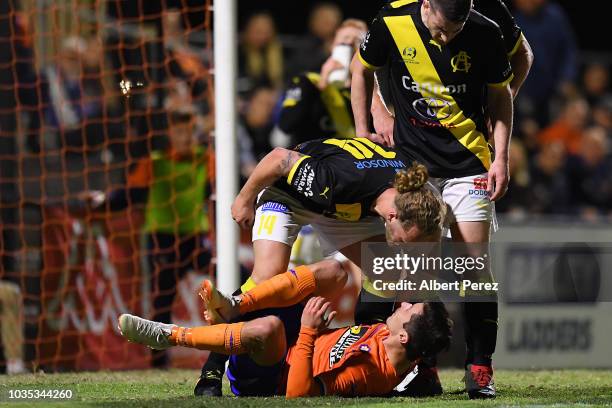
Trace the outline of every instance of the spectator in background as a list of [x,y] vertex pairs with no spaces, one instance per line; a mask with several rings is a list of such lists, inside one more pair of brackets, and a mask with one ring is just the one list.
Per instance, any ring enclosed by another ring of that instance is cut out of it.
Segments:
[[592,111],[593,121],[596,125],[601,126],[608,132],[609,137],[612,137],[612,94],[601,99],[598,104],[594,106]]
[[41,119],[39,114],[40,104],[37,89],[37,75],[34,66],[34,61],[33,38],[27,14],[22,12],[14,12],[14,31],[12,48],[14,49],[14,73],[18,88],[17,96],[22,118],[27,119],[26,138],[26,145],[33,152],[38,153],[40,149]]
[[563,170],[566,159],[566,153],[563,144],[559,142],[553,142],[543,145],[541,151],[536,155],[530,172],[531,176],[530,188],[531,190],[531,197],[529,211],[535,214],[566,214],[568,210],[569,196],[569,188],[566,176]]
[[315,5],[310,13],[308,25],[309,29],[309,33],[297,46],[293,52],[289,60],[287,73],[289,78],[296,76],[305,71],[318,71],[322,65],[331,53],[335,34],[341,23],[343,18],[342,10],[335,4],[327,2],[323,2]]
[[254,155],[257,161],[261,160],[271,149],[270,137],[273,127],[273,114],[275,106],[277,102],[278,95],[276,91],[269,87],[261,87],[254,90],[241,116],[241,125],[248,135],[251,141]]
[[238,51],[238,67],[239,73],[238,92],[243,95],[248,94],[258,87],[266,86],[278,89],[282,86],[283,78],[283,54],[281,44],[277,37],[276,27],[272,16],[266,13],[258,13],[249,18],[242,33]]
[[508,191],[504,197],[496,202],[496,212],[504,214],[515,219],[525,218],[531,201],[530,196],[531,192],[528,157],[526,150],[522,142],[517,139],[512,139],[510,143],[509,152],[509,170],[510,178]]
[[[204,62],[207,55],[199,52],[188,43],[188,32],[183,25],[182,15],[180,9],[168,9],[162,15],[163,41],[166,58],[166,74],[170,81],[178,80],[188,86],[189,102],[195,104],[209,125],[208,130],[212,130],[213,116],[210,108],[212,95],[208,92],[209,71]],[[168,84],[168,92],[172,92],[172,84]]]
[[[106,198],[101,192],[89,192],[87,196],[92,207],[99,209],[109,208],[112,212],[122,210],[132,205],[146,203],[145,212],[145,225],[147,248],[147,259],[152,280],[153,318],[163,322],[171,322],[171,310],[178,282],[189,270],[202,271],[209,265],[211,258],[211,251],[208,239],[209,222],[206,202],[208,195],[209,168],[205,149],[196,144],[195,129],[195,111],[186,105],[170,108],[168,133],[171,146],[165,151],[154,151],[150,158],[143,159],[129,175],[127,187],[110,192]],[[166,352],[153,351],[153,366],[158,367],[165,367],[169,361]]]
[[0,280],[0,323],[0,338],[6,361],[6,374],[12,375],[26,373],[27,371],[23,360],[24,354],[24,334],[23,297],[19,285],[5,280]]
[[604,128],[597,126],[586,129],[578,153],[568,157],[567,169],[571,196],[571,205],[578,210],[583,219],[595,220],[612,209],[612,159],[610,155],[610,143]]
[[89,125],[100,125],[94,119],[102,117],[102,105],[100,96],[101,88],[91,87],[91,81],[88,82],[89,86],[85,88],[83,78],[85,69],[95,69],[87,66],[89,59],[85,58],[88,47],[86,41],[81,37],[73,36],[64,40],[54,64],[45,68],[42,76],[45,83],[43,87],[43,104],[45,111],[45,124],[60,134],[60,145],[81,148],[86,145],[96,145],[102,143],[103,132],[99,132]]
[[593,121],[596,125],[601,126],[607,131],[609,136],[612,137],[612,93],[610,87],[610,76],[608,68],[600,63],[593,63],[586,66],[582,80],[582,86],[583,92],[592,110],[592,117]]
[[[351,77],[349,71],[350,62],[363,36],[367,31],[367,24],[363,21],[355,19],[346,19],[336,33],[334,40],[334,52],[317,72],[305,72],[292,78],[284,97],[278,123],[278,130],[275,134],[274,145],[284,147],[293,146],[309,140],[327,137],[351,138],[355,136],[355,130],[350,98],[350,85]],[[338,58],[344,58],[344,62],[334,59],[334,55]]]
[[593,107],[598,105],[603,99],[610,96],[610,81],[608,68],[602,64],[598,63],[593,63],[586,66],[582,78],[582,91],[589,105]]
[[590,111],[589,106],[585,99],[577,96],[566,101],[558,119],[551,125],[539,133],[538,138],[539,145],[543,145],[555,142],[561,142],[568,153],[575,154],[579,152],[584,130],[588,122],[590,115]]
[[554,95],[569,96],[573,93],[575,87],[573,83],[577,78],[577,49],[572,27],[564,11],[557,3],[546,0],[513,0],[515,19],[532,47],[535,58],[529,74],[517,99],[517,109],[519,114],[533,117],[539,122],[540,126],[545,126],[549,121],[549,102]]

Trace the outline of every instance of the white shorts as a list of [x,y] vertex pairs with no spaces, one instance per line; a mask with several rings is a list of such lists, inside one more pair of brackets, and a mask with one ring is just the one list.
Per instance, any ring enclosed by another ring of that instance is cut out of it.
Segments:
[[263,191],[259,197],[252,233],[252,241],[264,239],[284,243],[292,247],[300,231],[303,226],[310,224],[314,232],[318,236],[323,256],[327,256],[338,250],[366,239],[385,234],[384,223],[380,217],[370,216],[354,222],[339,220],[323,216],[306,209],[300,202],[282,191],[272,187]]
[[445,222],[445,229],[454,223],[463,222],[475,222],[482,221],[491,223],[491,232],[495,232],[498,228],[495,212],[494,202],[491,201],[487,191],[488,173],[458,178],[433,178],[430,180],[432,185],[437,188],[447,206],[448,213]]

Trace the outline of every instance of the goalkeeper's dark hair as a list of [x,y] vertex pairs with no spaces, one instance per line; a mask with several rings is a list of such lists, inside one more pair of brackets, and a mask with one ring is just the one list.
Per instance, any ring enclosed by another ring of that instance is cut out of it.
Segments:
[[429,0],[430,5],[433,10],[441,12],[444,17],[448,20],[455,23],[462,23],[466,21],[469,15],[469,13],[472,7],[472,0]]
[[423,314],[413,315],[409,321],[404,324],[404,328],[410,337],[406,346],[407,356],[410,361],[420,360],[434,357],[442,351],[448,350],[452,335],[452,329],[453,323],[443,303],[439,302],[425,302]]
[[441,200],[426,184],[429,178],[427,168],[423,165],[415,162],[406,170],[402,170],[396,174],[393,187],[397,189],[398,193],[394,201],[398,218],[404,227],[417,226],[423,236],[430,236],[440,233],[446,212],[446,208]]

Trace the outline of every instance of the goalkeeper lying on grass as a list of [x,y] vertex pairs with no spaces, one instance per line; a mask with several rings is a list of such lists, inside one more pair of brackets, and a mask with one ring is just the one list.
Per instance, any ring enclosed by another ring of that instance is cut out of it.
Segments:
[[[337,312],[330,310],[330,302],[320,295],[335,287],[329,282],[337,282],[344,272],[337,261],[325,260],[312,265],[299,267],[265,281],[246,293],[233,297],[224,295],[214,289],[210,281],[203,281],[201,295],[208,310],[229,318],[240,315],[245,321],[190,328],[150,321],[126,313],[119,317],[119,328],[126,339],[157,349],[181,346],[207,350],[232,355],[227,373],[234,394],[244,396],[285,395],[289,398],[321,395],[358,396],[382,396],[388,394],[422,358],[432,356],[449,346],[452,325],[442,303],[403,303],[384,323],[329,329],[329,324]],[[315,295],[303,306],[299,303],[311,295]],[[269,314],[261,317],[255,317],[258,310]],[[296,324],[301,313],[301,328]]]

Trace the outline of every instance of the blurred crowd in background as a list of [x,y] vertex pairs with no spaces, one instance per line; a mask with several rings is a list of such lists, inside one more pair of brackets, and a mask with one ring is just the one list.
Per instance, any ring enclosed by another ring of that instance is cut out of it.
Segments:
[[[533,49],[535,60],[529,76],[516,101],[514,130],[510,152],[511,183],[507,194],[496,206],[497,212],[518,219],[538,214],[578,217],[590,221],[612,218],[612,89],[610,83],[610,56],[595,57],[588,61],[581,60],[572,29],[562,8],[552,1],[514,0],[511,10]],[[335,30],[344,18],[341,9],[330,3],[321,3],[313,8],[309,18],[309,32],[288,44],[276,30],[274,17],[267,13],[259,13],[250,17],[242,29],[239,56],[242,123],[253,145],[253,155],[259,158],[271,148],[270,136],[275,124],[275,115],[286,84],[301,71],[317,71],[328,55]]]
[[[98,155],[103,163],[143,157],[166,144],[167,111],[193,109],[200,141],[211,144],[213,128],[210,48],[202,47],[203,27],[191,26],[184,9],[161,8],[156,30],[134,33],[128,17],[121,20],[121,10],[108,7],[109,25],[116,17],[114,28],[101,35],[70,36],[61,40],[56,57],[34,65],[32,37],[28,32],[28,22],[19,14],[14,14],[16,66],[13,72],[19,89],[18,101],[26,149],[33,153],[58,148],[67,154]],[[497,205],[497,211],[519,219],[536,214],[579,217],[585,220],[612,219],[612,103],[610,54],[581,59],[572,28],[562,8],[552,0],[512,0],[508,5],[535,52],[535,63],[515,103],[515,122],[510,154],[511,182],[508,194]],[[313,4],[308,20],[308,31],[299,36],[279,34],[275,20],[283,17],[261,12],[247,16],[240,28],[238,49],[239,129],[241,172],[243,182],[258,161],[275,146],[275,133],[284,93],[294,76],[307,71],[317,72],[330,54],[335,32],[345,17],[337,4],[324,2]],[[123,84],[119,93],[117,84],[128,79],[129,83]]]

